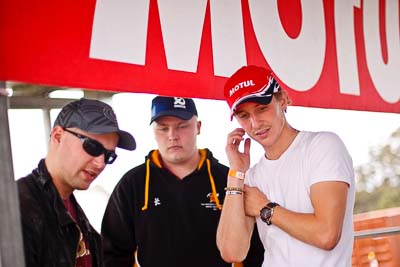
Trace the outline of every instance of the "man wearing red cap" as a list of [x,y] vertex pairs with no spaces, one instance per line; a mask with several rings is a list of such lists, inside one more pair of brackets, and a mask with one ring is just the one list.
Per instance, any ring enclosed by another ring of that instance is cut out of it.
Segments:
[[[294,128],[287,122],[285,113],[290,102],[287,92],[282,90],[272,71],[256,66],[247,66],[241,68],[228,79],[224,89],[224,94],[233,115],[241,126],[228,134],[226,150],[230,165],[226,190],[226,195],[217,233],[217,244],[223,258],[230,262],[239,261],[246,256],[249,246],[249,241],[256,221],[260,237],[265,249],[263,266],[351,266],[351,259],[353,243],[353,229],[352,216],[355,196],[354,185],[354,172],[351,158],[344,144],[336,134],[329,132],[314,132],[300,131]],[[250,139],[243,136],[246,134],[262,146],[266,154],[250,169]],[[243,152],[239,151],[239,145],[244,142]]]

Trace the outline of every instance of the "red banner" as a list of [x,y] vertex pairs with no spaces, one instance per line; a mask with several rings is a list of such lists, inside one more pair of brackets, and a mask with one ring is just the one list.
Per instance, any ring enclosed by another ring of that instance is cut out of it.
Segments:
[[223,86],[227,77],[243,65],[252,64],[268,66],[275,72],[283,87],[288,90],[295,105],[302,106],[400,113],[400,39],[399,0],[377,0],[359,1],[337,0],[333,1],[265,0],[220,0],[216,1],[198,0],[88,0],[84,1],[16,0],[1,0],[0,5],[0,80],[28,82],[37,84],[74,87],[100,90],[149,93],[216,99],[223,99]]

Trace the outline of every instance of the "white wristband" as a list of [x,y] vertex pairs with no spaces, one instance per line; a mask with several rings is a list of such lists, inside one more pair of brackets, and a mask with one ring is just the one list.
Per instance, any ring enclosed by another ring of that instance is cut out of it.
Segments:
[[226,195],[242,195],[242,191],[231,190],[227,190],[229,191],[226,191]]

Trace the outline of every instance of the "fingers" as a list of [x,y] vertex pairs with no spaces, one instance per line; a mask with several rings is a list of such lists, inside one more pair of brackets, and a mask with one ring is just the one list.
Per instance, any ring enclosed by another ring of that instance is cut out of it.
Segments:
[[245,131],[243,129],[239,128],[237,128],[229,134],[228,135],[227,141],[227,145],[230,145],[239,146],[242,141],[244,140],[243,135],[244,137]]
[[250,154],[250,150],[251,140],[250,138],[246,138],[244,146],[244,154],[245,154],[249,155]]
[[[230,168],[240,171],[245,172],[249,167],[250,163],[250,159],[249,148],[246,153],[241,152],[240,146],[241,142],[245,140],[244,136],[246,132],[241,128],[237,128],[227,135],[227,143],[225,149],[226,154],[228,158]],[[246,140],[245,143],[249,143]]]
[[247,215],[257,217],[255,216],[259,216],[259,212],[262,207],[266,205],[265,204],[270,202],[269,198],[262,192],[257,187],[253,187],[245,185],[244,186],[243,191],[244,191],[243,195],[244,199],[245,210]]

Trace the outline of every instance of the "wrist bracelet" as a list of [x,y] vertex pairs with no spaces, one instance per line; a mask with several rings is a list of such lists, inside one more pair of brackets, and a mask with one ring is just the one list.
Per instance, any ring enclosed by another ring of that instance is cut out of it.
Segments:
[[224,190],[227,191],[238,191],[243,192],[243,188],[237,187],[225,187]]
[[227,192],[226,190],[226,195],[242,195],[242,191],[232,190],[228,190]]
[[237,178],[241,180],[244,180],[245,176],[245,173],[243,172],[238,171],[231,169],[230,169],[228,173],[228,176]]

